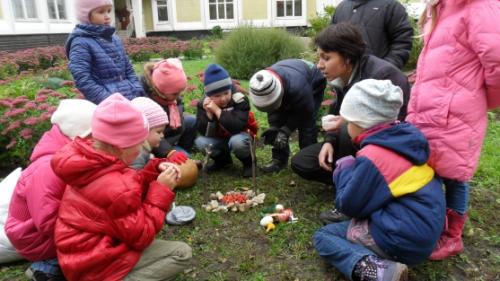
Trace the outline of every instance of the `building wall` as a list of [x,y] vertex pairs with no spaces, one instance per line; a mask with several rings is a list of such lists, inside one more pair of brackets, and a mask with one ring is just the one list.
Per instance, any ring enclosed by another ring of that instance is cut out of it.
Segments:
[[144,23],[145,29],[146,32],[153,31],[154,29],[153,24],[152,5],[151,0],[142,0],[143,16]]
[[[176,8],[177,22],[197,22],[201,21],[201,19],[200,0],[184,0],[180,1],[176,1],[175,6],[176,4]],[[201,1],[205,1],[207,0],[203,0]]]
[[[316,0],[307,0],[307,11],[306,18],[309,19],[315,16],[316,16]],[[306,0],[302,0],[304,1]]]
[[267,19],[268,9],[267,11],[268,6],[267,4],[268,0],[241,0],[242,4],[242,16],[243,20]]
[[2,3],[0,0],[0,19],[3,19],[3,12],[2,7]]

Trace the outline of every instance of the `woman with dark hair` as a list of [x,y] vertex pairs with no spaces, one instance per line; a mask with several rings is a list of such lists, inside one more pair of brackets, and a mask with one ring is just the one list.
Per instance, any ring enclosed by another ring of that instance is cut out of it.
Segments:
[[[372,55],[365,54],[366,47],[358,27],[346,22],[335,25],[331,25],[322,31],[315,39],[315,43],[319,57],[317,67],[323,74],[336,95],[335,102],[330,106],[329,115],[323,117],[322,121],[326,134],[324,142],[311,145],[298,152],[291,160],[291,167],[294,172],[306,179],[332,184],[332,164],[338,159],[348,155],[354,155],[357,150],[352,144],[347,132],[345,121],[339,115],[339,110],[345,95],[354,83],[367,79],[390,80],[393,84],[401,88],[404,95],[404,101],[398,116],[398,120],[404,120],[410,92],[410,86],[406,77],[400,70],[390,63]],[[331,210],[322,214],[319,218],[326,223],[340,220],[344,217],[335,210]]]

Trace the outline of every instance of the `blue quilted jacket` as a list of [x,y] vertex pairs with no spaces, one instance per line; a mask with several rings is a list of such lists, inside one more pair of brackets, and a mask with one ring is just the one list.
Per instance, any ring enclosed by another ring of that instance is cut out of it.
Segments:
[[115,27],[100,25],[78,24],[70,35],[66,43],[66,54],[69,60],[69,69],[76,83],[77,87],[89,101],[98,104],[107,97],[117,91],[130,100],[139,96],[143,96],[143,89],[134,71],[121,41],[118,36],[114,35],[115,31]]

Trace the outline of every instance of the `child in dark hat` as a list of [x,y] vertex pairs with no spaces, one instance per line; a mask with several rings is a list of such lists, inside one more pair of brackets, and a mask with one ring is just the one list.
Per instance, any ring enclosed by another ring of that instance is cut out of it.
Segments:
[[206,69],[204,75],[204,82],[205,98],[198,104],[197,113],[197,125],[200,136],[196,137],[195,144],[200,151],[204,151],[210,144],[212,148],[211,158],[215,161],[207,168],[209,172],[219,170],[232,163],[231,152],[243,163],[243,177],[250,177],[252,174],[252,160],[250,152],[250,142],[257,132],[258,126],[250,109],[250,105],[247,97],[243,94],[234,90],[233,83],[227,71],[221,66],[217,64],[211,64]]

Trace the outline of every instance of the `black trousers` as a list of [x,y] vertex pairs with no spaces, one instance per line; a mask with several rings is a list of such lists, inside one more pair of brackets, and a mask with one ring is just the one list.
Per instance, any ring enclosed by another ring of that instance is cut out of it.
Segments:
[[[291,167],[293,171],[304,179],[320,182],[331,185],[333,185],[332,173],[323,169],[319,164],[318,156],[324,143],[316,143],[302,149],[295,155],[291,158]],[[347,126],[345,125],[341,127],[341,128],[337,136],[337,140],[334,146],[334,160],[332,166],[339,159],[345,156],[352,155],[354,156],[358,149],[353,144],[350,137],[347,132]]]

